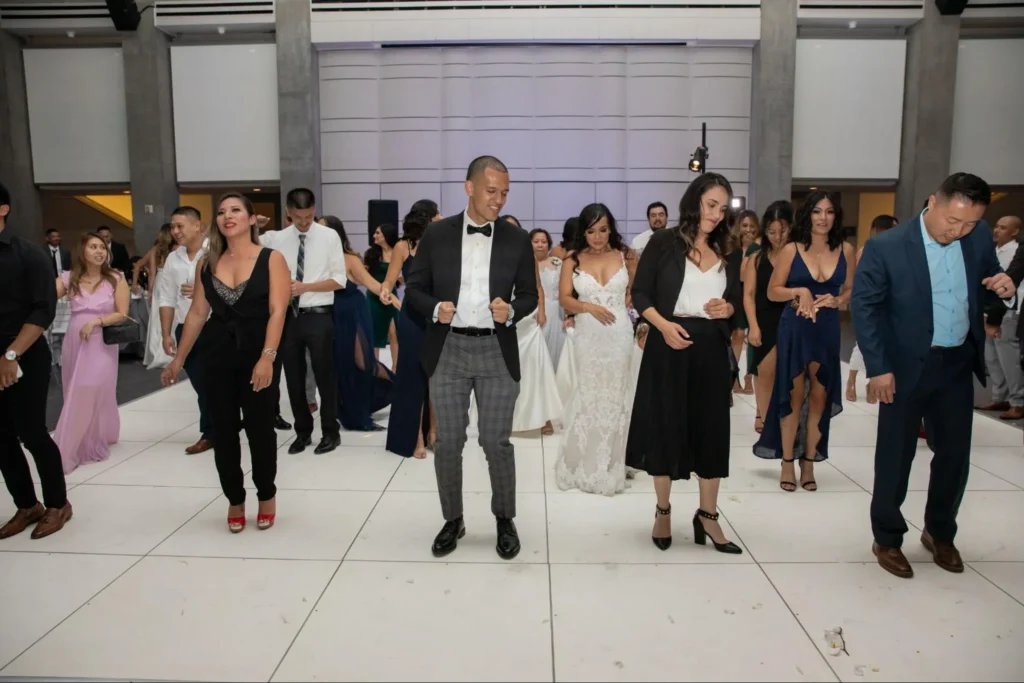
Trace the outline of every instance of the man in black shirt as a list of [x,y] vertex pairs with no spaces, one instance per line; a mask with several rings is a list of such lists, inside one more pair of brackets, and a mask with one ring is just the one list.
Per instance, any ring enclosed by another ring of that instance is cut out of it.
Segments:
[[110,265],[113,269],[118,270],[127,275],[132,272],[132,267],[131,258],[128,249],[124,244],[113,241],[111,228],[107,226],[100,226],[96,231],[102,238],[107,245],[110,255],[111,260]]
[[[6,232],[6,221],[11,209],[10,193],[0,184],[0,355],[0,472],[18,510],[12,519],[0,528],[0,540],[13,536],[35,524],[32,539],[42,538],[61,530],[73,513],[67,498],[61,453],[48,432],[45,420],[46,402],[51,370],[51,354],[42,334],[54,318],[57,298],[53,267],[42,248]],[[33,456],[40,477],[44,500],[42,504],[37,500],[27,460],[21,446],[22,442]]]

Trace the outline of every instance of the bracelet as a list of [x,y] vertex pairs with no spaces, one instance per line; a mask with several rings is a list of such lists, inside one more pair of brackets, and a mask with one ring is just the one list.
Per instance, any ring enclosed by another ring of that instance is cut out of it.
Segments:
[[261,354],[271,357],[272,359],[276,359],[278,353],[276,349],[268,348],[264,348]]

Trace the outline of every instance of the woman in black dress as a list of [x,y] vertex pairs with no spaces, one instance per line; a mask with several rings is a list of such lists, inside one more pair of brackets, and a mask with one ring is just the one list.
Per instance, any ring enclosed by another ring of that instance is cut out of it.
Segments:
[[670,495],[673,480],[690,478],[691,471],[699,477],[700,505],[692,520],[696,544],[704,545],[709,535],[717,551],[733,554],[742,553],[740,548],[726,539],[718,523],[717,502],[720,478],[727,476],[730,447],[730,401],[735,362],[732,354],[730,318],[741,305],[742,293],[740,278],[742,251],[726,258],[727,215],[732,193],[730,183],[720,174],[707,173],[692,181],[681,200],[678,227],[656,231],[641,256],[632,287],[632,303],[650,325],[641,364],[627,442],[626,465],[654,476],[657,505],[652,541],[661,551],[671,546]]
[[263,531],[273,526],[276,516],[276,464],[277,442],[273,424],[278,408],[281,363],[277,357],[290,295],[290,271],[282,254],[260,246],[255,212],[250,201],[238,193],[227,193],[217,205],[216,229],[211,230],[209,254],[198,262],[192,301],[175,358],[162,374],[163,384],[173,384],[203,327],[208,379],[208,403],[217,437],[214,447],[216,464],[222,488],[229,504],[227,524],[232,533],[242,532],[246,523],[244,504],[246,498],[239,431],[243,424],[249,441],[253,478],[259,501],[257,527]]
[[767,291],[778,253],[787,242],[793,218],[793,208],[790,202],[782,200],[771,203],[764,215],[760,229],[760,249],[746,259],[743,276],[744,290],[744,308],[749,325],[748,342],[754,370],[757,380],[755,393],[757,409],[755,429],[759,434],[763,429],[763,420],[774,385],[776,355],[775,351],[779,322],[786,303],[770,301],[767,296]]

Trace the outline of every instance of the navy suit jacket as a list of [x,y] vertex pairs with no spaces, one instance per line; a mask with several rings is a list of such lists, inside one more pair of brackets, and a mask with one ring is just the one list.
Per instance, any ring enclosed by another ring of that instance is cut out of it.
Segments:
[[[932,344],[934,329],[930,278],[920,215],[914,219],[870,239],[857,266],[851,301],[853,319],[858,345],[863,355],[869,378],[889,373],[895,374],[897,396],[907,397],[919,379]],[[1002,272],[995,253],[992,231],[983,220],[972,232],[960,240],[967,275],[970,329],[967,341],[974,346],[974,373],[985,384],[983,308],[998,298],[981,284],[983,279]]]

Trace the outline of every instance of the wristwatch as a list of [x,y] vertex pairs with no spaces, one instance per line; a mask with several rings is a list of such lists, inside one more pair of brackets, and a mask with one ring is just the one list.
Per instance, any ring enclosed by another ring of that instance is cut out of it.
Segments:
[[18,357],[17,353],[13,350],[7,350],[4,357],[7,361],[17,361]]

